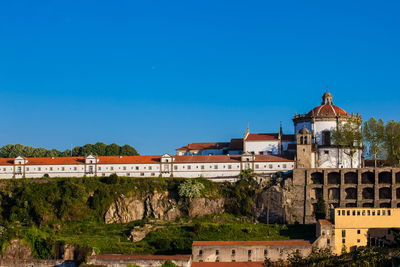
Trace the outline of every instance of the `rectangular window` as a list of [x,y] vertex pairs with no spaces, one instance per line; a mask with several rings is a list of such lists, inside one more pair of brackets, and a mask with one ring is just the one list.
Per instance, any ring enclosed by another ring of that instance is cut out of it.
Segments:
[[75,172],[77,169],[77,167],[74,167]]
[[380,210],[377,211],[377,216],[380,216]]
[[218,169],[218,165],[214,165],[214,169]]
[[154,177],[155,177],[155,173],[151,173],[151,176]]
[[49,170],[52,171],[53,171],[53,167],[50,167]]
[[258,169],[259,167],[258,163],[257,165],[256,163],[255,168]]
[[232,165],[228,165],[228,169],[232,169]]
[[287,165],[285,164],[283,164],[283,168],[287,168]]
[[137,165],[135,169],[138,170],[139,170],[139,167]]
[[345,239],[342,239],[342,243],[344,244],[345,243]]
[[190,164],[189,166],[188,164],[187,169],[190,170],[191,168]]
[[382,210],[382,215],[385,216],[385,210]]
[[64,171],[65,171],[65,167],[62,167],[61,170]]
[[370,210],[368,210],[367,213],[368,216],[372,215],[371,214]]
[[178,166],[176,164],[174,167],[174,170],[177,170],[178,168]]
[[101,167],[98,167],[98,170],[101,171]]
[[340,210],[338,210],[337,213],[338,216],[340,216]]
[[264,254],[265,256],[269,253],[268,252],[267,250],[264,250]]
[[346,230],[342,230],[342,237],[346,237]]
[[201,250],[199,250],[199,255],[200,257],[203,253],[203,251]]
[[219,250],[216,250],[216,255],[219,255]]
[[342,210],[342,215],[345,216],[345,210]]
[[148,170],[152,170],[152,166],[150,166],[149,165]]
[[271,164],[269,164],[269,168],[272,169],[273,167],[273,165]]
[[352,215],[355,216],[356,214],[356,213],[353,209]]
[[362,211],[362,216],[365,216],[365,210]]
[[327,239],[327,243],[329,246],[330,242],[330,239]]
[[360,216],[360,211],[358,209],[357,214],[357,216]]
[[392,215],[391,214],[391,211],[389,209],[388,211],[388,216]]
[[252,250],[248,250],[248,256],[251,256],[252,252]]
[[360,234],[360,230],[357,230],[357,234]]
[[350,216],[350,211],[348,209],[347,214],[347,216]]
[[235,255],[235,250],[232,250],[232,255]]
[[144,173],[140,173],[141,176],[144,176]]
[[93,166],[89,166],[89,173],[93,173]]
[[204,165],[201,165],[201,169],[204,169],[205,168]]
[[372,216],[375,216],[375,211],[373,209],[372,214]]
[[29,171],[29,167],[26,167],[26,170]]
[[41,171],[41,169],[42,168],[38,167],[38,171]]
[[123,170],[126,170],[126,166],[125,167],[124,165]]
[[126,176],[130,176],[130,173],[126,173]]
[[113,170],[113,167],[110,167],[110,170]]

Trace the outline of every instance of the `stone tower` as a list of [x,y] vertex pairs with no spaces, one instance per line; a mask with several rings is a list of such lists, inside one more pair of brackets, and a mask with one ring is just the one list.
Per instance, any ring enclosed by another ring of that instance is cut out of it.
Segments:
[[312,135],[310,131],[304,126],[300,129],[297,134],[297,153],[296,162],[297,168],[311,168],[313,167],[312,160]]

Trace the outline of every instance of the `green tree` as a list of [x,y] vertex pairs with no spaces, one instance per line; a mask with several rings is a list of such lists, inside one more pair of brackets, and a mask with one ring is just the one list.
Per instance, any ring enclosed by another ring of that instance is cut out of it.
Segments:
[[398,165],[400,164],[400,122],[398,122],[391,120],[386,124],[385,131],[385,143],[384,145],[386,149],[387,155],[387,159],[391,164]]
[[75,156],[81,156],[82,154],[81,147],[79,146],[77,146],[73,148],[72,151],[72,155]]
[[120,146],[114,143],[113,143],[109,145],[107,145],[106,150],[106,155],[109,156],[118,156],[120,153]]
[[361,127],[361,121],[356,119],[351,119],[344,123],[342,122],[338,123],[337,127],[332,133],[332,138],[334,142],[338,147],[343,148],[344,153],[350,157],[351,161],[351,168],[353,168],[353,158],[358,149],[362,148],[363,138]]
[[135,148],[131,147],[131,146],[127,144],[123,146],[122,146],[120,150],[120,155],[133,156],[139,155]]
[[13,144],[9,144],[4,146],[0,149],[0,156],[4,158],[9,158],[11,152],[14,147],[14,145]]
[[161,266],[162,267],[178,267],[178,265],[174,264],[172,261],[168,260],[164,262]]
[[94,144],[93,149],[94,147],[94,153],[99,156],[104,156],[106,155],[106,151],[107,145],[101,142],[96,142],[98,143]]
[[204,185],[194,180],[187,180],[180,184],[178,189],[179,191],[179,196],[182,198],[188,199],[190,200],[197,197],[200,197],[202,192],[204,189]]
[[364,123],[363,131],[364,139],[368,148],[368,154],[372,156],[374,160],[374,164],[376,168],[377,167],[377,163],[378,155],[382,153],[385,139],[385,127],[384,123],[382,119],[376,120],[372,117],[369,120]]
[[83,146],[81,152],[81,156],[86,156],[92,154],[94,154],[94,146],[91,144],[87,144]]
[[316,204],[315,217],[317,220],[320,219],[325,219],[326,217],[326,204],[322,196],[320,196]]

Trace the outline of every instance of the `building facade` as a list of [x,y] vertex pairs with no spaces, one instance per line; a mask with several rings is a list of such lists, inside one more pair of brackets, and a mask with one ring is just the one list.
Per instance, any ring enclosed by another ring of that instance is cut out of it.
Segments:
[[237,155],[213,155],[173,156],[166,154],[160,156],[98,156],[90,155],[86,157],[65,157],[25,158],[20,156],[16,158],[0,158],[0,178],[30,178],[53,177],[85,177],[108,176],[114,173],[120,176],[145,177],[174,177],[197,178],[201,177],[225,180],[225,178],[237,178],[242,170],[247,169],[253,169],[257,175],[269,175],[276,172],[292,170],[294,166],[293,160],[283,157],[275,155],[253,155],[249,154]]

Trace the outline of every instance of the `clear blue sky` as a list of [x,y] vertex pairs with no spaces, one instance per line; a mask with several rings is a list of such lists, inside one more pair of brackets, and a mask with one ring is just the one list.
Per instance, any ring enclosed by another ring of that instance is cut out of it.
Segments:
[[279,121],[283,121],[285,133],[293,133],[291,118],[295,112],[303,113],[318,105],[327,83],[334,98],[334,103],[350,112],[360,112],[365,119],[374,116],[379,118],[400,120],[400,1],[394,1],[214,1],[68,1],[64,0],[28,1],[1,1],[0,8],[0,96],[1,120],[0,145],[15,143],[65,150],[71,146],[100,141],[107,143],[130,144],[142,154],[174,153],[174,149],[190,142],[223,141],[242,136],[248,120],[252,132],[270,132],[279,130]]

